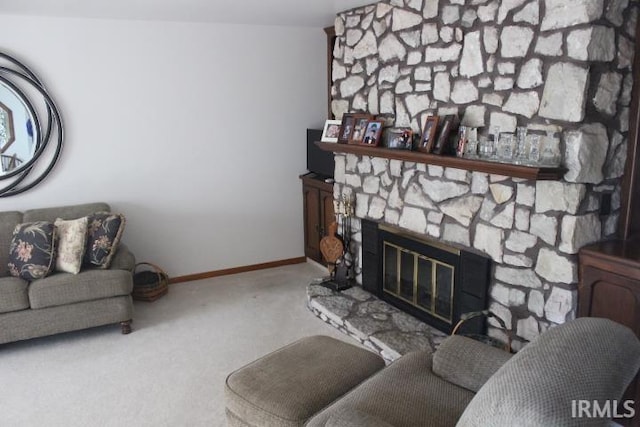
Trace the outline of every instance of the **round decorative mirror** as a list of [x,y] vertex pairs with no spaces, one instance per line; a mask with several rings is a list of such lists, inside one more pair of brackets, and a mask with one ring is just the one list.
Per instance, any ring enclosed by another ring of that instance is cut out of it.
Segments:
[[5,197],[21,193],[35,186],[47,176],[57,162],[63,145],[63,129],[60,114],[53,100],[35,74],[19,61],[0,51],[0,197]]

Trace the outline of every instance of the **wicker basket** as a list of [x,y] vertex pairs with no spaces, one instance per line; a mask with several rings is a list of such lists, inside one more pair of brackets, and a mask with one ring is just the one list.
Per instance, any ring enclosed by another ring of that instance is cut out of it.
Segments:
[[[156,300],[169,292],[169,276],[160,267],[154,264],[146,262],[142,262],[135,265],[133,278],[134,286],[132,297],[134,300],[151,302]],[[144,265],[149,267],[153,270],[148,270],[137,272],[138,267]]]
[[507,337],[507,343],[504,343],[486,335],[474,334],[464,334],[464,336],[477,340],[489,345],[499,348],[506,350],[504,351],[512,352],[511,342],[512,340],[511,331],[506,328],[504,321],[489,310],[482,310],[484,311],[471,312],[462,314],[459,321],[455,326],[452,332],[454,336],[464,322],[473,318],[481,316],[485,316],[488,318],[494,318],[501,326],[505,330]]

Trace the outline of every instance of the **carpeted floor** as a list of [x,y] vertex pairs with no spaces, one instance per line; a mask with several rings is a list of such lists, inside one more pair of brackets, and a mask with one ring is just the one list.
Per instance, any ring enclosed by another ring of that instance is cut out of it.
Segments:
[[228,373],[261,356],[299,338],[315,334],[329,335],[352,343],[356,342],[314,316],[306,307],[306,286],[311,279],[322,276],[325,272],[311,263],[284,267],[174,285],[167,296],[153,303],[135,303],[134,333],[121,336],[118,326],[110,326],[0,346],[0,426],[15,426],[224,426],[223,383]]

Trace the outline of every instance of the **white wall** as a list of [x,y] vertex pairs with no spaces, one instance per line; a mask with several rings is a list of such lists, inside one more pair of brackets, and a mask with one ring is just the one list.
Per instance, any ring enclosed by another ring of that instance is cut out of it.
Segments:
[[297,176],[305,171],[306,127],[320,127],[325,118],[325,37],[322,29],[157,22],[43,18],[0,15],[0,37],[3,49],[33,67],[58,102],[66,129],[66,144],[59,164],[45,181],[25,194],[0,200],[0,210],[25,209],[105,200],[129,219],[124,239],[139,259],[161,264],[172,276],[176,276],[303,256],[301,184]]

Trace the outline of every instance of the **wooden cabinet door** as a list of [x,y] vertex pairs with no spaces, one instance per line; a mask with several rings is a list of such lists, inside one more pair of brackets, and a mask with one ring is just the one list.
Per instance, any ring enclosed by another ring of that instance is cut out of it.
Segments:
[[305,256],[306,256],[317,261],[322,259],[319,247],[320,209],[320,200],[319,189],[305,185],[303,185],[304,215],[304,230]]
[[599,317],[611,319],[632,329],[636,335],[640,337],[640,283],[636,280],[588,266],[584,266],[582,270],[582,282],[579,289],[579,308],[580,316]]
[[312,174],[301,176],[303,187],[303,203],[305,256],[318,262],[323,264],[323,258],[320,249],[320,241],[328,231],[330,224],[335,221],[333,205],[333,184],[324,181],[324,179]]

